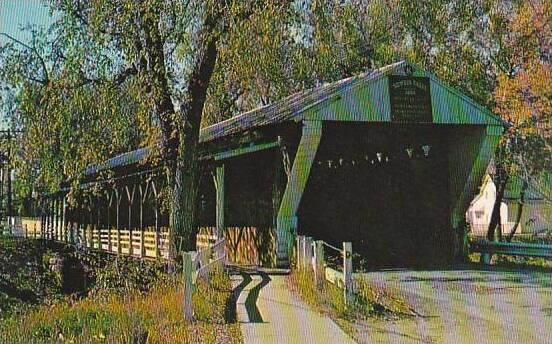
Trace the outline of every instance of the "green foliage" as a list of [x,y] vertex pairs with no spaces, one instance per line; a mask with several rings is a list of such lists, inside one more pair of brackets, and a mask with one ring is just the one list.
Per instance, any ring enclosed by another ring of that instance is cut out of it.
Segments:
[[39,241],[0,236],[0,289],[0,318],[4,318],[12,313],[26,309],[28,305],[50,302],[63,297],[59,280],[49,267],[49,259],[52,255],[53,249],[59,249],[59,247],[53,247],[47,243]]
[[97,296],[114,294],[125,295],[135,292],[144,293],[148,291],[151,287],[165,278],[164,268],[164,264],[158,261],[142,261],[127,257],[117,257],[109,259],[106,265],[96,271],[94,285],[91,291],[92,294]]
[[[26,43],[7,38],[0,48],[0,80],[6,91],[1,104],[17,127],[26,130],[14,150],[21,181],[19,194],[28,196],[33,187],[42,190],[56,190],[61,180],[77,177],[84,167],[121,152],[177,136],[182,127],[182,117],[188,117],[186,105],[197,99],[202,125],[211,124],[248,110],[276,101],[292,93],[326,82],[334,81],[407,57],[499,113],[507,120],[517,113],[526,121],[515,121],[518,139],[530,134],[540,135],[550,127],[550,65],[549,61],[550,5],[543,1],[535,1],[530,5],[522,1],[474,0],[413,2],[409,0],[345,1],[323,0],[301,1],[138,1],[126,0],[106,1],[61,0],[48,2],[56,15],[56,22],[47,31],[31,30],[31,42]],[[216,64],[208,85],[205,105],[198,89],[190,89],[197,56],[210,37],[216,37]],[[537,156],[550,155],[549,137],[537,148],[541,153],[523,157],[524,167],[538,160]],[[206,34],[201,29],[206,17],[215,22]]]

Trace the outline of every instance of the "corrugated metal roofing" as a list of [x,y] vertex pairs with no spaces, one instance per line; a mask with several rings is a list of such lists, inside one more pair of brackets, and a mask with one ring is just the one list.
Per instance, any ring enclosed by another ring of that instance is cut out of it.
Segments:
[[97,173],[117,167],[125,166],[140,162],[143,159],[147,158],[150,150],[149,146],[135,150],[123,153],[109,159],[102,163],[90,166],[84,171],[84,175],[89,175]]
[[375,70],[334,82],[325,84],[300,92],[291,95],[272,104],[249,111],[202,129],[200,133],[200,141],[205,142],[253,128],[289,121],[298,120],[301,112],[315,104],[331,98],[347,89],[349,89],[360,83],[374,80],[383,75],[387,72],[405,63],[405,61],[401,61]]

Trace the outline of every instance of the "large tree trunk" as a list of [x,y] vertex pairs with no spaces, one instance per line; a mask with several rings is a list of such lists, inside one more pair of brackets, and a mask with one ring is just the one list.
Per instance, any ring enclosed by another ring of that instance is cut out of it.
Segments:
[[199,134],[202,114],[209,84],[216,63],[217,53],[217,44],[220,34],[216,29],[216,21],[208,14],[202,30],[198,37],[197,49],[187,89],[188,96],[181,104],[178,131],[178,144],[175,164],[171,170],[171,175],[169,179],[173,182],[173,191],[171,209],[171,225],[175,240],[180,238],[182,242],[182,250],[195,250],[196,214],[196,204],[200,177],[197,152],[199,143]]
[[497,233],[497,229],[499,239],[501,238],[502,232],[501,228],[500,209],[503,199],[506,187],[508,176],[505,170],[501,164],[497,164],[496,168],[497,174],[495,183],[496,185],[496,195],[490,222],[487,233],[487,240],[492,241],[496,240]]
[[516,216],[515,223],[507,238],[507,242],[511,242],[512,239],[515,234],[520,223],[523,210],[523,208],[525,201],[525,195],[528,188],[528,182],[524,180],[522,187],[520,191],[520,199],[518,203],[517,213]]

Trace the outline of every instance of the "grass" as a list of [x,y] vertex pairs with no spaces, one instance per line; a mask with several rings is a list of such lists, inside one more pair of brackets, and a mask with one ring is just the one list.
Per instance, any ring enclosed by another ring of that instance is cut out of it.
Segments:
[[182,306],[183,291],[178,278],[171,278],[158,283],[147,293],[136,292],[125,295],[112,293],[80,300],[73,303],[62,302],[37,308],[20,316],[10,318],[3,324],[0,334],[0,342],[5,343],[134,343],[241,343],[241,335],[238,324],[227,324],[224,317],[227,300],[230,296],[229,279],[227,275],[221,273],[212,276],[210,284],[200,283],[193,297],[195,321],[189,324],[183,319]]
[[[538,257],[530,257],[516,256],[495,254],[493,256],[492,265],[504,268],[517,269],[527,269],[532,270],[551,269],[552,267],[552,261],[549,259]],[[473,252],[468,255],[468,262],[475,264],[479,264],[481,253]]]
[[[492,264],[499,267],[515,269],[548,269],[552,268],[552,260],[544,258],[506,255],[494,254]],[[519,234],[514,236],[512,242],[552,245],[552,234],[549,230],[548,232],[542,233],[538,235],[528,234]],[[468,261],[471,263],[479,264],[481,255],[480,253],[472,252],[468,255]],[[473,236],[470,240],[476,240]]]
[[[13,290],[0,303],[3,309],[11,309],[3,313],[4,318],[0,325],[0,343],[26,344],[31,343],[201,343],[240,343],[242,339],[239,324],[229,321],[229,307],[232,294],[230,280],[227,274],[220,272],[212,274],[209,284],[200,280],[193,295],[194,322],[188,323],[184,320],[182,307],[183,293],[181,276],[165,274],[163,265],[155,262],[142,262],[128,258],[108,258],[84,257],[88,262],[89,283],[86,289],[78,293],[64,294],[57,277],[50,269],[47,263],[53,253],[66,248],[48,247],[46,242],[8,238],[0,238],[0,256],[7,266],[2,267],[2,282],[7,277]],[[27,299],[20,297],[26,292],[34,297]],[[0,285],[0,295],[7,294]]]
[[363,279],[355,279],[355,294],[352,302],[348,306],[345,302],[343,289],[335,284],[325,281],[320,290],[315,287],[313,273],[311,270],[299,269],[294,269],[289,278],[290,286],[297,292],[306,303],[320,311],[328,313],[335,319],[348,322],[354,321],[355,319],[373,317],[389,317],[410,316],[415,314],[411,307],[403,300],[386,290],[374,286]]

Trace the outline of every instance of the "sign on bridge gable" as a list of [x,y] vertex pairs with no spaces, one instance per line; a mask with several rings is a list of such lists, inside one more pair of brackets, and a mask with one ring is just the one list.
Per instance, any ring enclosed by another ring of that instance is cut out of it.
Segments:
[[420,77],[396,75],[389,75],[389,90],[390,100],[391,120],[394,122],[405,122],[409,123],[413,122],[422,123],[432,122],[432,111],[429,79],[424,77]]

